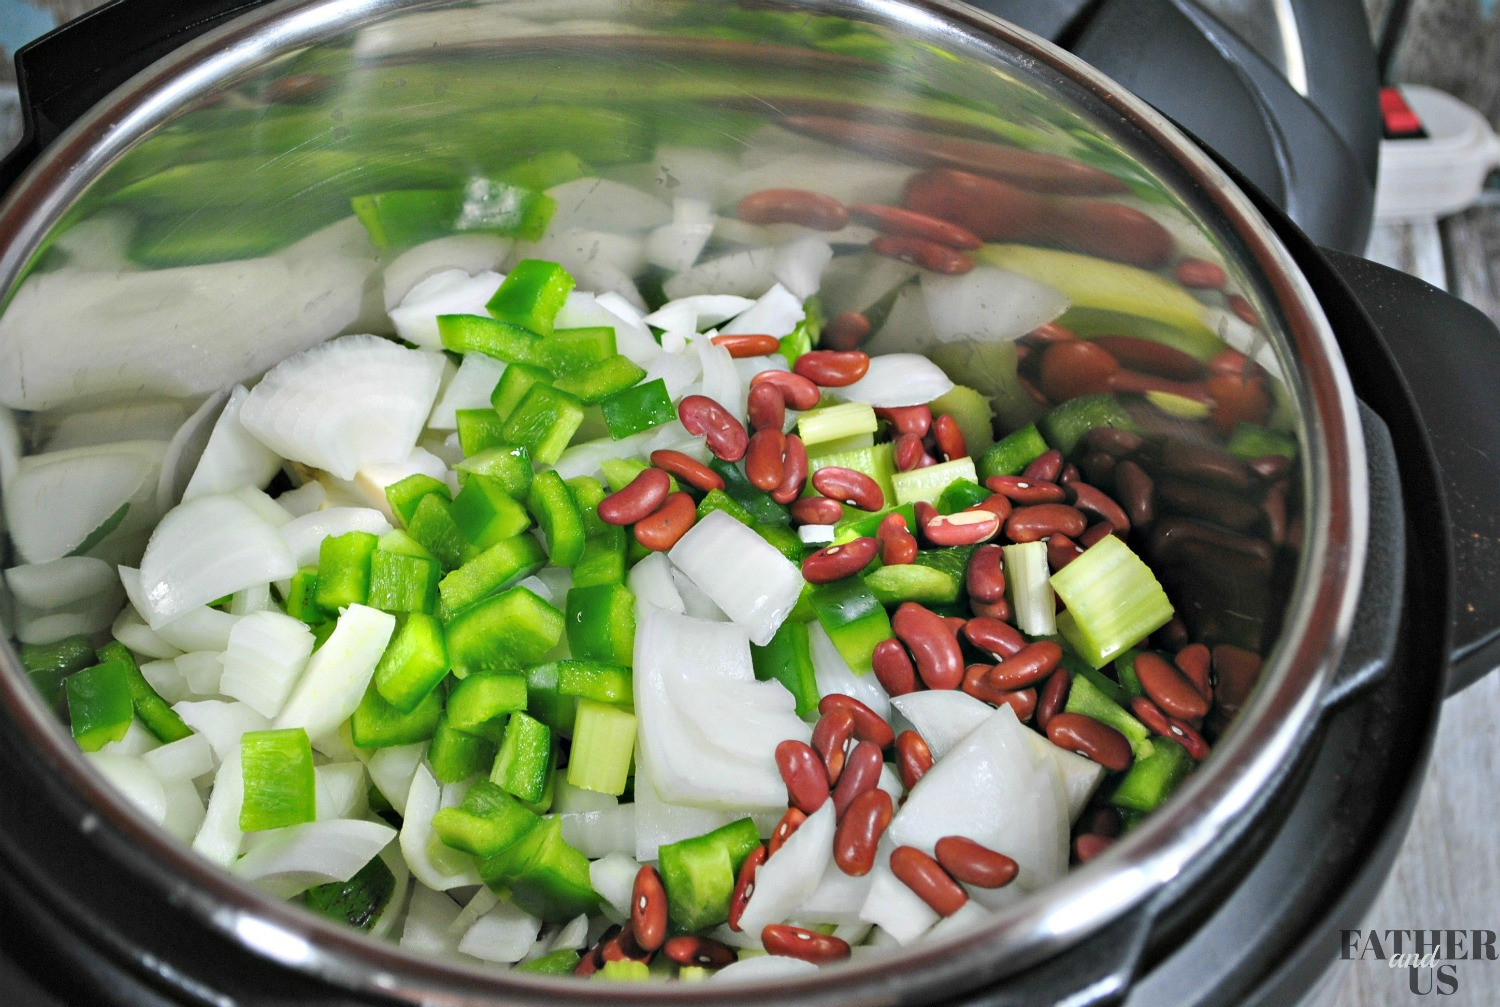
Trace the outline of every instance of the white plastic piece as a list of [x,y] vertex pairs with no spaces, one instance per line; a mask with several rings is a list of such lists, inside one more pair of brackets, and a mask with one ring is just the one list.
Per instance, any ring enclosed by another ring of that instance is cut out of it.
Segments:
[[1422,85],[1402,84],[1399,91],[1422,122],[1427,138],[1385,139],[1380,143],[1378,180],[1374,214],[1377,220],[1430,219],[1455,214],[1474,204],[1482,192],[1487,174],[1500,167],[1500,139],[1480,112],[1447,93]]

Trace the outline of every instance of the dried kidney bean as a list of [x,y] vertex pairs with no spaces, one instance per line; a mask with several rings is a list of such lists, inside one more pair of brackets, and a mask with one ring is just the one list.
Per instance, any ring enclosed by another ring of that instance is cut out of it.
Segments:
[[893,463],[897,472],[905,472],[925,467],[925,462],[934,461],[928,454],[921,438],[915,434],[903,433],[897,436],[893,443]]
[[790,511],[792,519],[799,525],[833,525],[843,518],[843,508],[841,504],[825,497],[807,497],[796,500],[791,504]]
[[905,602],[898,607],[892,619],[892,628],[895,635],[911,652],[919,674],[924,684],[930,689],[955,689],[962,682],[964,668],[962,653],[957,640],[939,616],[916,602]]
[[1092,342],[1110,352],[1124,367],[1163,378],[1181,381],[1196,381],[1204,376],[1206,368],[1200,361],[1184,352],[1156,341],[1128,336],[1105,335],[1096,337]]
[[973,260],[965,253],[949,246],[921,238],[903,235],[882,235],[871,241],[869,248],[877,254],[913,264],[923,269],[946,275],[961,275],[973,270]]
[[1207,646],[1201,643],[1193,643],[1178,650],[1174,658],[1174,662],[1179,670],[1185,675],[1203,697],[1211,703],[1213,694],[1211,682],[1211,654]]
[[1185,287],[1200,289],[1222,289],[1227,280],[1224,270],[1217,264],[1200,258],[1183,258],[1176,266],[1175,275],[1178,282]]
[[1115,842],[1112,838],[1100,835],[1087,833],[1079,835],[1074,841],[1073,846],[1074,854],[1079,863],[1087,863],[1105,852]]
[[1086,339],[1051,344],[1042,352],[1038,372],[1038,387],[1053,402],[1063,402],[1079,397],[1110,392],[1110,380],[1121,370],[1118,361],[1105,349]]
[[622,526],[633,524],[655,512],[665,501],[670,491],[670,478],[666,472],[655,468],[649,468],[642,471],[628,484],[600,501],[597,511],[599,518],[607,524]]
[[971,509],[986,510],[996,515],[1002,524],[1008,519],[1013,510],[1013,506],[1010,500],[1002,494],[992,493],[989,497]]
[[766,845],[767,858],[775,854],[808,818],[807,814],[796,807],[789,807],[773,829]]
[[925,537],[936,546],[962,546],[973,545],[987,541],[998,535],[1002,525],[1001,519],[991,511],[980,508],[973,508],[946,515],[939,514],[929,521],[924,530]]
[[981,545],[971,556],[965,572],[965,587],[970,597],[982,601],[995,601],[1003,598],[1006,584],[1003,568],[1003,556],[1002,547],[995,545]]
[[874,411],[878,417],[889,421],[898,433],[915,435],[919,439],[926,436],[930,429],[933,419],[930,408],[925,405],[904,407],[876,407]]
[[994,656],[997,661],[1012,657],[1020,653],[1027,645],[1025,638],[1016,628],[998,619],[977,617],[967,621],[964,628],[964,636],[976,647]]
[[852,801],[836,829],[833,846],[835,862],[843,873],[852,876],[865,876],[873,867],[879,842],[894,814],[893,800],[888,793],[877,788],[862,793]]
[[900,845],[889,855],[892,872],[930,907],[941,916],[950,916],[961,908],[968,900],[968,894],[942,867],[936,860],[914,847]]
[[790,434],[785,437],[785,452],[783,458],[783,473],[781,481],[770,493],[773,500],[781,505],[788,505],[800,498],[807,481],[809,464],[806,449],[801,438],[795,434]]
[[877,529],[877,538],[880,543],[882,563],[887,566],[908,564],[914,561],[918,550],[917,541],[908,530],[905,519],[902,515],[893,512],[882,519]]
[[933,422],[932,431],[938,448],[945,460],[950,461],[967,456],[969,452],[964,435],[957,422],[950,414],[938,415]]
[[1209,709],[1209,702],[1188,677],[1160,655],[1150,651],[1141,651],[1135,658],[1133,664],[1136,675],[1145,694],[1167,714],[1185,720],[1193,720],[1205,716]]
[[1033,483],[1051,483],[1056,481],[1061,473],[1063,462],[1061,452],[1056,449],[1050,449],[1027,464],[1021,475],[1022,480]]
[[1114,533],[1123,537],[1130,531],[1130,520],[1126,513],[1114,500],[1098,489],[1086,483],[1074,482],[1068,486],[1068,491],[1072,498],[1072,505],[1087,516],[1091,516],[1108,524]]
[[875,645],[872,655],[873,673],[887,694],[894,697],[917,691],[918,686],[915,668],[908,652],[898,639],[888,638]]
[[784,474],[784,458],[787,438],[779,428],[765,428],[759,430],[749,439],[748,448],[744,456],[746,477],[752,485],[768,493],[780,484]]
[[1046,731],[1052,719],[1064,710],[1071,685],[1071,674],[1065,666],[1056,669],[1039,692],[1038,703],[1035,715],[1035,723],[1039,729]]
[[791,188],[774,188],[757,191],[742,198],[736,206],[736,216],[747,223],[760,224],[791,223],[823,231],[836,231],[847,225],[850,216],[844,205],[832,197],[815,191]]
[[985,484],[988,489],[1004,496],[1015,505],[1028,506],[1063,502],[1068,494],[1064,488],[1052,482],[1045,482],[1023,476],[998,475],[990,477]]
[[817,385],[807,378],[789,371],[773,370],[765,370],[752,377],[750,387],[753,388],[761,384],[769,384],[779,389],[782,393],[787,407],[794,410],[803,411],[816,407],[821,398],[821,391]]
[[659,949],[665,940],[668,921],[667,897],[662,881],[656,869],[648,864],[641,867],[633,883],[630,918],[631,931],[636,943],[643,951],[653,952]]
[[818,964],[825,964],[849,958],[851,953],[850,945],[840,938],[787,924],[768,924],[763,929],[761,937],[763,946],[769,954],[796,958]]
[[825,496],[865,511],[878,511],[884,507],[884,495],[879,485],[869,476],[856,470],[835,466],[825,466],[812,474],[812,483],[816,490]]
[[1049,740],[1060,747],[1082,755],[1112,771],[1123,771],[1129,768],[1133,757],[1129,742],[1119,731],[1090,717],[1078,714],[1062,712],[1052,716],[1045,729]]
[[834,316],[825,323],[821,335],[821,343],[829,349],[840,351],[848,351],[858,349],[869,336],[872,328],[870,320],[862,313],[854,311],[844,311]]
[[691,528],[696,520],[696,506],[691,496],[679,490],[668,495],[660,508],[634,525],[633,532],[636,539],[641,545],[651,551],[662,552],[670,550]]
[[1047,553],[1049,568],[1055,573],[1061,570],[1083,553],[1084,547],[1075,542],[1066,535],[1054,534],[1047,539]]
[[867,373],[870,365],[869,354],[858,350],[847,351],[813,350],[799,355],[793,366],[794,373],[810,380],[822,387],[842,387],[855,383]]
[[678,416],[684,427],[691,434],[703,436],[710,450],[721,460],[732,462],[740,460],[745,454],[749,438],[742,424],[721,405],[712,399],[701,395],[689,395],[679,403]]
[[1009,857],[964,836],[947,836],[938,840],[934,849],[935,859],[955,880],[982,888],[991,889],[1003,887],[1014,880],[1019,870],[1017,863]]
[[1014,543],[1023,543],[1040,540],[1054,534],[1063,534],[1072,537],[1081,536],[1087,528],[1087,521],[1083,514],[1075,508],[1061,504],[1041,504],[1016,509],[1005,523],[1005,533]]
[[736,883],[731,895],[727,924],[732,931],[741,932],[739,923],[744,910],[754,893],[756,872],[769,856],[768,845],[760,845],[743,862],[737,874]]
[[1196,729],[1189,724],[1177,718],[1171,718],[1168,735],[1179,741],[1195,761],[1201,761],[1209,756],[1210,750],[1206,742]]
[[880,747],[869,741],[860,741],[850,750],[838,782],[833,789],[831,796],[837,818],[841,820],[852,802],[860,795],[877,787],[883,763]]
[[1145,696],[1137,696],[1132,699],[1129,705],[1132,713],[1145,726],[1156,734],[1165,736],[1170,734],[1170,718],[1153,702]]
[[832,693],[820,699],[818,707],[820,714],[825,714],[835,708],[845,708],[854,716],[855,736],[861,740],[873,743],[880,749],[890,747],[894,741],[894,732],[886,721],[866,705],[853,697],[839,693]]
[[778,744],[775,751],[775,760],[786,788],[791,806],[806,814],[812,814],[828,799],[830,791],[826,767],[816,751],[810,746],[800,741],[789,739]]
[[653,466],[675,476],[680,480],[705,493],[717,489],[723,489],[724,483],[723,478],[702,463],[678,450],[662,449],[651,452],[650,461]]
[[714,939],[702,936],[682,935],[666,941],[661,950],[664,956],[678,965],[715,969],[722,968],[738,960],[735,949]]
[[1128,519],[1137,527],[1149,528],[1154,519],[1154,482],[1141,466],[1130,460],[1124,460],[1116,466],[1114,474],[1115,486]]
[[1091,450],[1104,452],[1118,459],[1125,458],[1141,450],[1145,442],[1138,434],[1114,427],[1105,426],[1091,429],[1086,436],[1085,442]]
[[845,708],[835,708],[820,717],[812,733],[811,744],[825,767],[825,773],[829,787],[836,784],[845,763],[854,735],[854,716]]
[[879,551],[879,544],[875,538],[863,537],[844,543],[827,546],[806,557],[802,564],[802,574],[805,580],[813,584],[830,583],[853,575],[864,569],[876,556]]
[[1061,646],[1050,639],[1027,644],[1017,653],[996,664],[987,674],[987,682],[996,689],[1008,691],[1028,688],[1047,679],[1060,664],[1063,656]]
[[751,387],[747,397],[747,418],[752,428],[757,431],[769,429],[781,431],[785,424],[786,402],[781,390],[773,384],[761,383]]
[[885,233],[920,238],[965,251],[981,248],[983,242],[977,235],[953,222],[901,207],[878,204],[860,203],[848,206],[851,219],[872,226]]
[[731,358],[740,359],[766,356],[778,352],[780,348],[780,340],[776,337],[763,334],[723,334],[712,337],[710,342],[727,350]]
[[913,730],[905,730],[895,740],[896,763],[901,782],[909,792],[935,763],[929,747],[922,737]]

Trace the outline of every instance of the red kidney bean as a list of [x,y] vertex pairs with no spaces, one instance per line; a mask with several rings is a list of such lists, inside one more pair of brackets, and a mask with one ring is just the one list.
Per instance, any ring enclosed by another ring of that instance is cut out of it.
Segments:
[[1034,344],[1040,346],[1045,346],[1054,343],[1075,341],[1080,338],[1076,333],[1055,322],[1048,322],[1037,327],[1023,337],[1021,344]]
[[1087,530],[1087,521],[1083,514],[1073,507],[1061,504],[1043,504],[1017,508],[1005,524],[1005,533],[1015,543],[1038,541],[1052,534],[1062,534],[1077,538]]
[[722,460],[732,462],[744,457],[749,438],[742,424],[718,403],[712,399],[701,395],[689,395],[679,403],[678,416],[684,427],[691,434],[703,436],[710,450]]
[[876,788],[883,765],[881,748],[871,741],[860,741],[851,749],[838,782],[833,789],[831,797],[837,818],[842,820],[851,804],[859,795]]
[[779,428],[759,429],[749,440],[748,448],[745,454],[745,474],[752,485],[764,491],[773,490],[779,485],[784,474],[784,460],[786,437]]
[[1116,489],[1128,519],[1137,527],[1149,528],[1155,517],[1154,494],[1154,481],[1135,461],[1125,460],[1117,465],[1114,475]]
[[1108,524],[1114,533],[1123,537],[1130,531],[1130,521],[1124,510],[1112,499],[1104,493],[1091,485],[1081,482],[1073,482],[1068,488],[1072,501],[1072,505],[1087,516],[1091,516]]
[[964,628],[964,635],[974,646],[994,656],[998,661],[1013,657],[1020,653],[1027,645],[1025,638],[1016,628],[1002,621],[993,618],[977,617],[967,621]]
[[936,417],[931,428],[939,450],[948,461],[968,456],[969,452],[962,431],[952,416],[944,414]]
[[1199,732],[1189,724],[1177,718],[1171,718],[1168,735],[1181,743],[1190,756],[1196,761],[1201,761],[1209,756],[1211,750]]
[[1163,476],[1178,476],[1189,481],[1204,483],[1237,492],[1247,492],[1255,486],[1256,477],[1246,463],[1219,446],[1173,439],[1163,444],[1156,467]]
[[783,459],[783,475],[781,481],[770,493],[773,500],[781,505],[789,505],[800,497],[806,485],[809,465],[807,453],[802,439],[797,434],[790,434],[785,436],[785,453]]
[[1002,547],[995,545],[981,545],[971,556],[965,572],[965,587],[971,598],[989,602],[1003,599],[1006,583],[1003,568],[1003,556]]
[[967,623],[967,619],[956,615],[942,617],[944,623],[950,632],[956,639]]
[[1260,322],[1259,314],[1245,297],[1239,294],[1229,294],[1226,298],[1226,306],[1239,318],[1247,324],[1253,326],[1258,326]]
[[959,690],[983,702],[998,706],[1005,701],[1006,693],[989,685],[987,681],[987,674],[993,666],[981,663],[968,665]]
[[768,924],[763,929],[761,937],[763,946],[769,954],[795,958],[819,964],[825,964],[849,958],[851,953],[850,945],[840,938],[787,924]]
[[1026,466],[1021,475],[1021,479],[1030,483],[1048,483],[1055,482],[1060,475],[1063,463],[1061,452],[1056,449],[1050,449],[1034,459]]
[[1066,491],[1056,483],[1038,481],[1019,476],[996,475],[986,480],[986,488],[1003,495],[1017,505],[1027,506],[1051,503],[1059,503],[1066,499]]
[[1018,374],[1016,378],[1017,382],[1025,393],[1035,402],[1045,407],[1050,407],[1056,404],[1045,394],[1025,375]]
[[934,505],[926,501],[915,501],[914,506],[914,518],[918,533],[925,536],[927,527],[934,518],[938,516],[938,511]]
[[812,483],[816,490],[823,495],[862,510],[877,511],[883,508],[885,500],[880,486],[869,476],[856,470],[835,466],[825,466],[812,474]]
[[1162,479],[1157,486],[1157,497],[1167,510],[1199,518],[1238,532],[1249,531],[1260,524],[1263,516],[1261,507],[1242,496],[1186,480]]
[[1097,451],[1089,451],[1080,460],[1077,466],[1084,481],[1092,485],[1102,485],[1111,482],[1113,473],[1118,460],[1106,453]]
[[868,874],[874,864],[879,841],[893,817],[894,809],[892,798],[884,790],[874,789],[861,794],[851,802],[844,816],[837,825],[833,846],[835,862],[845,874],[858,877]]
[[1120,362],[1123,367],[1168,379],[1183,381],[1194,381],[1204,377],[1206,370],[1205,366],[1195,358],[1182,351],[1155,341],[1129,336],[1106,335],[1096,337],[1092,342],[1105,349]]
[[769,429],[781,431],[785,424],[786,403],[782,392],[774,384],[762,383],[750,387],[747,399],[747,418],[752,428],[757,431]]
[[1089,449],[1106,453],[1118,459],[1122,459],[1139,451],[1144,445],[1144,439],[1132,432],[1118,428],[1105,426],[1095,428],[1089,431],[1085,439]]
[[639,544],[651,551],[662,552],[670,550],[691,528],[696,520],[696,506],[691,496],[679,490],[668,495],[660,508],[645,518],[635,523],[633,533]]
[[1182,649],[1190,643],[1190,636],[1186,625],[1181,618],[1175,616],[1156,632],[1153,638],[1157,645],[1164,649],[1173,651]]
[[826,767],[814,749],[805,743],[795,740],[787,740],[780,743],[775,750],[775,759],[788,792],[789,804],[808,815],[814,812],[829,798],[829,784]]
[[716,969],[722,968],[736,961],[738,957],[735,949],[714,939],[700,936],[682,935],[666,941],[661,950],[665,957],[679,965]]
[[771,384],[782,392],[787,407],[799,411],[804,411],[816,407],[821,398],[821,391],[817,385],[807,378],[789,371],[767,370],[759,373],[752,378],[750,387],[753,388],[760,384]]
[[1105,836],[1093,834],[1081,834],[1074,840],[1073,849],[1074,855],[1080,863],[1088,863],[1103,853],[1113,844],[1114,840]]
[[961,250],[973,250],[982,247],[983,241],[972,232],[952,222],[900,207],[876,204],[861,203],[849,205],[851,220],[872,226],[885,233],[920,238]]
[[809,583],[816,584],[830,583],[855,574],[864,569],[876,557],[880,547],[876,539],[864,537],[845,543],[829,545],[806,557],[802,563],[802,575]]
[[666,893],[661,879],[656,869],[648,864],[641,867],[633,884],[630,920],[632,933],[636,943],[643,951],[653,952],[659,949],[665,940],[668,920]]
[[1153,702],[1145,696],[1133,697],[1129,705],[1131,712],[1139,721],[1156,734],[1165,736],[1170,734],[1171,723],[1169,717]]
[[987,675],[988,682],[996,688],[1008,691],[1022,689],[1038,684],[1051,675],[1061,662],[1062,652],[1060,645],[1052,641],[1037,641],[1026,645],[1022,650],[995,665]]
[[985,602],[974,599],[970,599],[970,609],[972,616],[980,618],[988,618],[1003,622],[1010,622],[1014,617],[1009,602],[1003,598],[993,602]]
[[760,845],[743,862],[737,875],[736,884],[731,895],[727,924],[732,931],[741,932],[739,922],[744,910],[754,893],[756,872],[769,856],[768,846]]
[[1227,437],[1239,423],[1263,425],[1268,421],[1271,400],[1263,379],[1259,377],[1247,378],[1239,376],[1215,375],[1205,381],[1205,388],[1213,403],[1210,418],[1216,430]]
[[986,510],[996,515],[1002,524],[1008,519],[1013,509],[1011,501],[1004,494],[994,493],[972,509]]
[[577,976],[586,978],[595,974],[604,965],[596,953],[598,949],[596,945],[596,948],[580,956],[579,960],[572,973]]
[[1029,688],[1020,690],[1004,691],[995,690],[993,699],[986,696],[975,696],[998,706],[1005,705],[1011,707],[1018,720],[1024,723],[1033,716],[1037,703],[1038,696],[1035,689]]
[[1065,489],[1073,483],[1081,478],[1078,467],[1072,463],[1066,463],[1063,468],[1058,481]]
[[855,737],[863,741],[870,741],[882,750],[891,746],[894,741],[894,733],[888,723],[866,705],[853,697],[838,693],[833,693],[821,698],[818,707],[820,714],[825,714],[834,708],[846,708],[855,718]]
[[1049,345],[1042,355],[1038,375],[1039,389],[1053,402],[1062,402],[1086,395],[1100,394],[1110,391],[1110,380],[1121,370],[1118,361],[1105,349],[1089,341],[1080,340]]
[[893,442],[893,461],[896,471],[901,472],[911,471],[922,466],[922,461],[926,455],[925,447],[921,438],[913,434],[899,434]]
[[1123,771],[1131,766],[1132,752],[1128,740],[1117,730],[1092,718],[1078,714],[1062,712],[1052,716],[1046,727],[1047,737],[1056,745],[1084,756],[1112,771]]
[[930,430],[933,419],[929,406],[924,405],[905,407],[876,407],[874,411],[877,416],[890,422],[896,431],[902,434],[910,434],[920,438],[925,437]]
[[823,231],[836,231],[847,225],[849,218],[848,210],[838,200],[819,192],[790,188],[774,188],[752,193],[742,198],[735,209],[738,219],[755,224],[791,223]]
[[893,873],[940,916],[950,916],[961,908],[968,900],[968,894],[933,858],[912,846],[901,846],[892,851],[889,862]]
[[773,336],[762,334],[722,334],[711,337],[711,342],[726,349],[732,358],[740,359],[766,356],[778,352],[780,348],[780,340]]
[[1038,728],[1045,732],[1053,718],[1064,710],[1071,684],[1071,674],[1066,667],[1059,667],[1046,682],[1039,693],[1037,709],[1035,715],[1035,723]]
[[916,692],[918,687],[915,668],[909,654],[899,640],[888,638],[876,644],[872,656],[873,673],[883,688],[892,697]]
[[870,320],[863,313],[852,311],[845,311],[834,316],[825,323],[821,335],[821,343],[827,348],[838,351],[851,351],[859,348],[869,336],[872,328]]
[[820,387],[842,387],[855,383],[868,372],[870,361],[869,355],[860,350],[848,351],[813,350],[797,356],[793,369],[795,373],[812,381]]
[[922,737],[913,730],[906,730],[895,740],[896,765],[903,785],[909,792],[935,763],[929,747]]
[[973,270],[973,260],[965,253],[948,246],[920,238],[901,235],[882,235],[871,241],[869,248],[877,254],[906,262],[936,273],[947,275],[961,275]]
[[892,628],[897,638],[909,648],[923,683],[930,689],[953,689],[958,687],[963,678],[964,666],[961,650],[957,640],[940,617],[916,602],[905,602],[898,607],[892,619]]
[[789,807],[787,812],[781,818],[773,829],[766,846],[766,853],[767,859],[776,853],[807,819],[807,814],[795,807]]
[[830,787],[837,782],[844,766],[854,733],[854,717],[847,709],[835,708],[820,717],[812,733],[812,747],[817,753],[825,768],[827,780]]
[[843,506],[836,501],[823,497],[809,497],[796,500],[791,505],[790,511],[792,519],[800,525],[833,525],[843,518]]
[[1067,536],[1060,534],[1055,534],[1048,537],[1047,542],[1047,552],[1049,568],[1055,573],[1061,570],[1083,553],[1084,548]]
[[670,490],[670,478],[666,472],[655,468],[648,468],[639,473],[629,484],[601,500],[598,506],[598,516],[604,522],[612,525],[623,526],[633,524],[656,511],[665,501]]
[[724,481],[717,473],[692,457],[678,451],[666,449],[651,452],[650,459],[651,465],[676,477],[680,480],[703,492],[708,492],[715,489],[723,489]]
[[1103,521],[1090,526],[1078,540],[1078,544],[1082,549],[1086,550],[1105,538],[1115,533],[1111,525]]
[[992,539],[999,533],[1002,523],[998,516],[986,509],[973,508],[946,515],[939,514],[929,521],[924,532],[927,539],[936,546],[962,546],[978,544]]
[[936,842],[934,852],[936,861],[957,881],[988,889],[1000,888],[1012,882],[1018,873],[1019,867],[1011,858],[963,836],[946,836]]
[[1177,396],[1204,405],[1212,405],[1213,397],[1204,382],[1180,382],[1132,370],[1120,370],[1109,377],[1108,382],[1109,390],[1119,394],[1144,394],[1150,392],[1159,392]]
[[1200,289],[1222,289],[1227,280],[1224,270],[1217,263],[1197,258],[1184,258],[1176,266],[1175,275],[1178,282],[1185,287]]
[[1201,643],[1193,643],[1178,650],[1174,658],[1174,662],[1179,670],[1183,673],[1206,700],[1212,702],[1213,691],[1211,681],[1211,654],[1207,646]]
[[1286,502],[1286,483],[1279,483],[1269,488],[1262,503],[1261,510],[1265,517],[1268,540],[1274,545],[1280,546],[1286,543],[1289,527],[1288,514]]
[[1078,833],[1092,833],[1100,836],[1113,838],[1120,834],[1122,827],[1122,820],[1117,809],[1106,806],[1094,808],[1081,817],[1078,826]]
[[894,512],[882,519],[877,529],[876,538],[880,542],[882,562],[886,565],[902,565],[910,563],[914,560],[917,550],[917,542],[908,530],[904,516]]

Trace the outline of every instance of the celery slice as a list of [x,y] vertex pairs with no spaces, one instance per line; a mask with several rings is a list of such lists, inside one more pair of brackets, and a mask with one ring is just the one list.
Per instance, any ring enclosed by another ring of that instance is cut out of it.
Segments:
[[859,403],[846,403],[837,405],[813,409],[801,414],[797,421],[799,435],[808,448],[855,436],[874,433],[878,426],[878,420],[871,406]]
[[1030,636],[1050,636],[1056,632],[1056,620],[1054,590],[1049,578],[1050,572],[1045,541],[1003,546],[1002,550],[1007,595],[1010,599],[1017,627]]
[[582,789],[618,796],[624,793],[634,748],[637,720],[635,715],[618,707],[584,698],[578,701],[567,774],[567,783]]
[[947,415],[953,418],[963,435],[969,452],[972,456],[979,457],[995,442],[992,423],[993,414],[989,397],[974,389],[963,385],[955,385],[949,392],[930,402],[930,409],[934,416]]
[[932,466],[893,474],[892,479],[897,504],[934,501],[956,480],[965,480],[975,484],[979,482],[973,459],[967,456]]
[[1072,563],[1051,577],[1051,586],[1067,605],[1067,612],[1057,620],[1057,628],[1070,645],[1097,669],[1125,650],[1141,641],[1172,618],[1174,608],[1151,570],[1124,542],[1109,535],[1077,557]]

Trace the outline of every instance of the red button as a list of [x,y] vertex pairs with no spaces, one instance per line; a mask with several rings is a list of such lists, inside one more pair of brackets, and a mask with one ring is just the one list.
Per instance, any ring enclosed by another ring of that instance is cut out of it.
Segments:
[[1389,137],[1399,137],[1419,135],[1424,132],[1421,120],[1410,107],[1398,89],[1394,87],[1385,87],[1380,90],[1380,103],[1385,133]]

